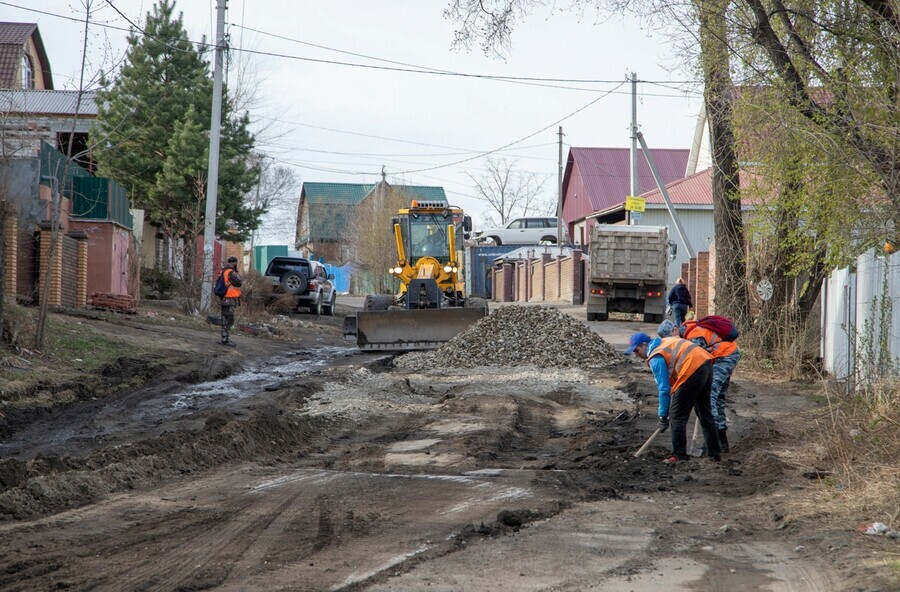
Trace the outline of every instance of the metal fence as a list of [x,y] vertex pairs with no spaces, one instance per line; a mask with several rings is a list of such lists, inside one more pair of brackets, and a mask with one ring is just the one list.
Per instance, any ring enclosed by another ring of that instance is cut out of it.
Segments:
[[900,376],[900,253],[886,255],[872,250],[858,257],[854,266],[835,271],[824,281],[822,298],[821,353],[825,370],[836,378],[862,384],[883,378]]

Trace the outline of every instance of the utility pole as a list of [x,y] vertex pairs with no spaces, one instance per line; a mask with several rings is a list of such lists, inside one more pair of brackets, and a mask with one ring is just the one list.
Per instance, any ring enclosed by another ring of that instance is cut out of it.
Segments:
[[[631,96],[632,100],[631,109],[631,136],[630,159],[630,170],[631,174],[630,185],[630,195],[636,198],[638,194],[637,167],[637,146],[638,142],[637,135],[637,82],[636,73],[631,72]],[[631,212],[626,210],[626,224],[631,225],[632,223]]]
[[558,160],[558,196],[557,219],[557,245],[561,256],[563,245],[563,233],[562,229],[563,221],[563,128],[559,125],[558,132],[559,139],[558,142],[558,149],[559,153]]
[[211,305],[213,274],[213,263],[217,210],[217,200],[220,134],[223,86],[223,66],[225,46],[225,17],[227,0],[217,0],[217,24],[214,66],[214,79],[213,98],[210,131],[210,140],[207,189],[205,214],[203,274],[202,278],[200,311],[205,313]]

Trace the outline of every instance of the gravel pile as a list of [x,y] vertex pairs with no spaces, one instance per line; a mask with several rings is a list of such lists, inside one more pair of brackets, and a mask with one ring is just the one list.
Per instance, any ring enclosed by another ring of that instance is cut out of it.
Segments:
[[406,354],[396,359],[396,366],[419,371],[442,367],[467,368],[482,366],[535,366],[540,368],[567,367],[603,367],[622,360],[623,356],[598,335],[574,318],[551,307],[504,306],[496,309],[489,315],[436,350]]

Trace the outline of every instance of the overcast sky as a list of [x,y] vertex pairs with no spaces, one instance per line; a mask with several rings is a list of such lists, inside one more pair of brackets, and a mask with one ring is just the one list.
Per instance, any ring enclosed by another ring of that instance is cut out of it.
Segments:
[[[443,185],[451,202],[473,214],[477,229],[484,207],[466,173],[481,174],[486,153],[511,144],[493,155],[515,162],[518,169],[546,176],[545,198],[555,200],[557,183],[557,126],[562,124],[567,146],[629,147],[630,85],[624,81],[632,70],[644,82],[638,85],[638,121],[650,147],[689,148],[701,102],[700,85],[673,84],[692,79],[662,32],[649,31],[634,20],[613,17],[600,21],[595,14],[539,8],[515,30],[506,59],[485,57],[478,47],[470,51],[452,49],[455,24],[443,18],[446,0],[229,0],[227,18],[232,49],[234,58],[243,60],[259,85],[251,115],[260,130],[259,147],[278,161],[295,169],[299,181],[372,183],[378,180],[383,164],[391,184]],[[84,19],[82,0],[4,0],[0,7],[3,21],[37,22],[51,63],[56,89],[77,88],[84,25],[37,11]],[[88,78],[121,62],[126,48],[126,32],[103,26],[129,28],[129,23],[105,0],[93,0],[93,19],[99,24],[89,28]],[[214,39],[216,0],[181,0],[177,5],[192,40]],[[588,83],[538,82],[542,86],[482,78],[401,72],[381,68],[427,69],[491,76],[598,81]],[[142,26],[152,2],[148,0],[109,0],[130,20]],[[293,240],[293,228],[270,219],[259,244],[287,244]],[[361,64],[378,68],[365,68],[326,62]],[[290,218],[285,211],[273,218]]]

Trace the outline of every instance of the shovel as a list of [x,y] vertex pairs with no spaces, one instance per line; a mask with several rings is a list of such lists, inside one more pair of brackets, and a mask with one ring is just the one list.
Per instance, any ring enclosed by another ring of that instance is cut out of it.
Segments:
[[657,436],[662,432],[662,428],[657,428],[644,444],[640,448],[634,455],[635,459],[636,458],[643,454]]

